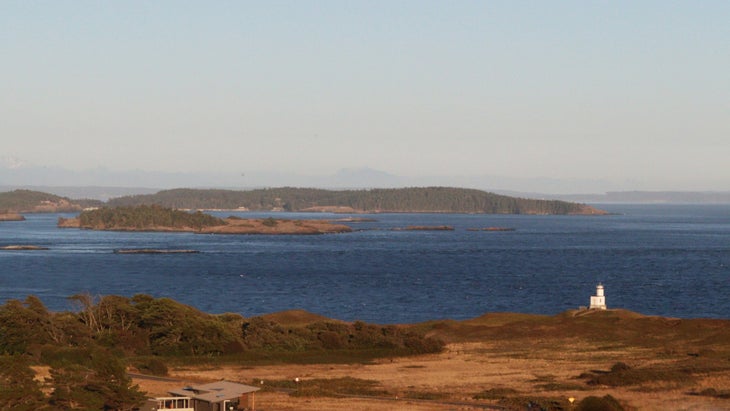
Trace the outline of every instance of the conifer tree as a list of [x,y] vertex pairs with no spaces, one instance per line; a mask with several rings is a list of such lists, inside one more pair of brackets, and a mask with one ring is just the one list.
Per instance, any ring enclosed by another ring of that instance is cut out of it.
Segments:
[[10,356],[4,355],[0,357],[0,409],[6,410],[29,411],[34,411],[43,409],[46,404],[44,395],[41,390],[39,382],[34,379],[35,374],[24,357],[18,355]]

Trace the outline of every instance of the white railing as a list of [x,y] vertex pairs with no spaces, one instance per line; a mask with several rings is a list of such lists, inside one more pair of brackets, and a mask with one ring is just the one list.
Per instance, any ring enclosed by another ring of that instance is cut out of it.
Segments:
[[157,410],[166,410],[189,411],[194,411],[194,408],[192,406],[190,397],[159,397],[154,399],[157,404]]

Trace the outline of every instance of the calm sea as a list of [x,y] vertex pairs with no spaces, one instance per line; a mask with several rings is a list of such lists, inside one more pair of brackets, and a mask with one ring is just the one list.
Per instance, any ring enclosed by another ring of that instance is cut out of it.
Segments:
[[[30,244],[48,247],[45,251],[0,251],[0,302],[36,295],[52,310],[73,310],[66,297],[79,293],[131,296],[138,293],[169,297],[211,313],[234,312],[249,316],[291,309],[303,309],[337,319],[387,323],[417,322],[432,319],[466,319],[490,312],[515,312],[552,314],[587,305],[598,281],[605,284],[608,308],[623,308],[646,314],[686,318],[705,317],[730,319],[730,205],[599,205],[617,215],[599,217],[418,214],[373,214],[374,222],[347,223],[357,230],[353,233],[317,236],[200,235],[184,233],[117,233],[55,228],[58,215],[26,215],[27,222],[0,222],[0,245]],[[135,255],[113,254],[119,248],[196,249],[198,254]],[[238,213],[243,217],[308,218],[340,218],[348,216],[320,214]],[[413,225],[451,225],[455,231],[395,231],[391,229]],[[500,232],[468,231],[489,226],[511,227],[516,231]]]

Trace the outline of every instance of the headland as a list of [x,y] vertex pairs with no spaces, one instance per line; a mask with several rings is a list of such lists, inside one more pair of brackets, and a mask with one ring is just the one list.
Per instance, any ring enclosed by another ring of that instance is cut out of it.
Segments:
[[[165,396],[171,389],[223,379],[261,387],[255,398],[260,409],[295,410],[312,408],[328,411],[342,410],[405,409],[420,411],[449,410],[557,410],[730,409],[730,319],[682,319],[651,316],[620,309],[566,311],[553,316],[516,313],[489,313],[467,320],[435,320],[416,324],[382,325],[337,320],[299,310],[246,317],[236,313],[207,314],[168,298],[76,295],[69,298],[80,306],[75,312],[49,312],[37,297],[30,296],[24,301],[9,301],[0,307],[3,325],[14,330],[13,334],[0,334],[0,346],[33,363],[36,380],[52,383],[50,372],[90,372],[97,364],[88,364],[89,352],[126,365],[135,385],[149,396]],[[37,321],[20,326],[29,317]],[[139,374],[151,374],[157,377],[145,378]]]

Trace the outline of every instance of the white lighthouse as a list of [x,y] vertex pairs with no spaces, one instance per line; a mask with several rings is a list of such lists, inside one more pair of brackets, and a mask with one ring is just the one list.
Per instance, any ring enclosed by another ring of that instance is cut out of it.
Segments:
[[590,309],[597,309],[606,310],[607,308],[604,293],[604,289],[603,284],[599,283],[596,288],[596,295],[590,297]]

